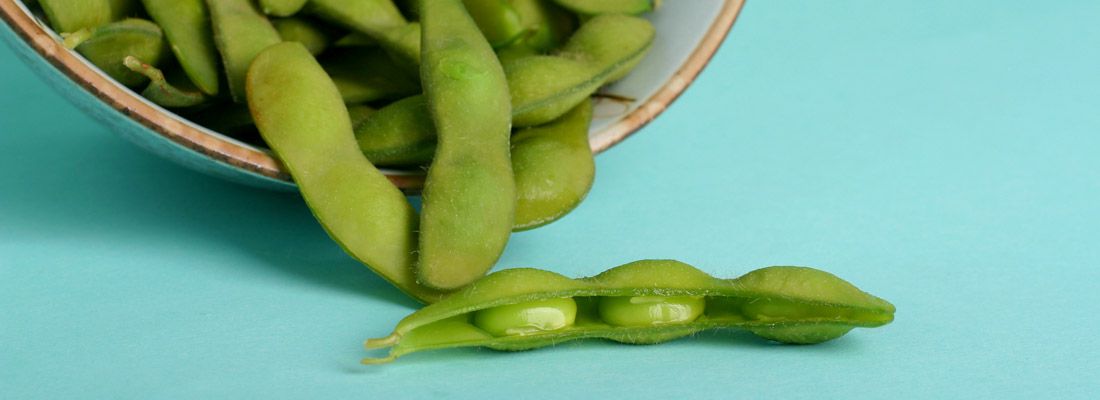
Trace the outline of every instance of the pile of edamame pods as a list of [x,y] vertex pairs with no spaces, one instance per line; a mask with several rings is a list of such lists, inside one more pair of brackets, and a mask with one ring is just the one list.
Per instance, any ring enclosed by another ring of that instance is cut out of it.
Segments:
[[[591,97],[600,87],[623,78],[644,59],[656,36],[653,26],[639,15],[655,10],[658,0],[37,0],[39,10],[70,47],[122,84],[139,91],[147,99],[211,129],[268,146],[286,167],[318,221],[343,249],[397,287],[429,306],[402,321],[389,338],[367,342],[370,347],[393,346],[390,357],[366,362],[386,361],[410,352],[444,347],[481,346],[506,350],[529,349],[571,339],[595,337],[630,343],[657,343],[712,328],[743,328],[763,337],[786,343],[815,343],[839,337],[855,327],[879,326],[893,320],[893,306],[827,273],[807,268],[773,267],[730,280],[715,279],[687,265],[671,261],[645,261],[619,267],[592,278],[572,280],[550,272],[530,269],[503,271],[484,277],[500,257],[511,233],[551,223],[574,209],[588,193],[595,173],[587,135],[592,116]],[[420,213],[378,168],[428,168]]]

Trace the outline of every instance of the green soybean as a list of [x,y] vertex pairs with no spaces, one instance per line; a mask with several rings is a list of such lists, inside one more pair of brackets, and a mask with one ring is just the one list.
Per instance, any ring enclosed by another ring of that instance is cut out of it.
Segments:
[[511,116],[506,77],[494,53],[459,0],[422,1],[420,11],[423,30],[421,80],[428,103],[429,111],[438,134],[438,146],[424,187],[418,277],[424,285],[441,289],[452,289],[464,286],[485,274],[495,263],[503,251],[513,226],[515,207],[515,189],[509,151]]
[[333,40],[330,30],[308,19],[297,17],[275,19],[271,21],[283,41],[292,41],[302,43],[309,50],[312,55],[317,56],[325,51]]
[[194,84],[203,92],[211,96],[218,96],[219,90],[218,54],[214,42],[208,9],[203,0],[142,0],[146,11],[163,30],[172,50],[183,69]]
[[46,15],[51,27],[59,33],[70,33],[85,29],[95,28],[113,21],[113,15],[111,5],[108,0],[39,0],[40,6]]
[[513,123],[517,126],[531,126],[543,124],[556,119],[591,95],[600,87],[621,77],[640,62],[651,47],[655,34],[652,24],[643,19],[624,15],[602,15],[593,18],[581,26],[557,55],[524,57],[508,60],[504,66],[507,75],[513,110]]
[[351,104],[406,97],[420,92],[420,84],[416,76],[399,66],[380,49],[365,47],[352,47],[350,48],[335,48],[320,57],[320,61],[327,72],[336,84],[345,102]]
[[279,17],[286,17],[294,15],[305,6],[308,0],[259,0],[258,2],[262,11],[266,14]]
[[559,219],[577,207],[587,195],[593,183],[595,172],[595,165],[588,138],[588,133],[592,115],[591,101],[585,100],[566,115],[546,125],[520,130],[513,135],[511,143],[512,162],[516,185],[516,213],[514,230],[518,231],[531,229],[548,224]]
[[141,93],[143,97],[161,106],[172,108],[180,108],[193,107],[205,103],[207,99],[203,93],[197,90],[189,90],[178,87],[170,83],[161,70],[151,65],[142,62],[134,56],[127,56],[123,63],[128,69],[146,76],[150,81],[147,87]]
[[436,149],[436,138],[425,98],[421,95],[415,95],[395,102],[382,108],[355,127],[355,134],[359,147],[365,156],[375,165],[390,167],[409,167],[426,165],[431,161]]
[[521,39],[525,32],[520,16],[510,2],[506,0],[463,0],[466,9],[492,47],[497,48],[508,46]]
[[422,301],[431,302],[441,297],[441,293],[418,285],[413,272],[416,244],[417,214],[402,193],[359,153],[354,139],[350,117],[337,89],[323,69],[300,43],[289,42],[272,46],[257,56],[248,73],[247,85],[248,103],[259,131],[294,178],[306,202],[324,228],[345,251],[371,268],[379,275],[410,295]]
[[92,30],[82,30],[66,38],[66,45],[70,46],[111,77],[125,86],[134,87],[144,84],[148,80],[145,76],[130,70],[123,63],[126,56],[134,56],[151,65],[158,65],[166,56],[168,51],[162,30],[155,24],[147,20],[135,19],[127,19],[98,27]]
[[559,5],[575,13],[587,16],[605,14],[630,14],[635,15],[644,13],[654,10],[659,4],[660,0],[552,0]]
[[[590,278],[571,279],[552,272],[534,269],[513,269],[496,272],[434,304],[429,305],[401,320],[390,336],[365,342],[368,349],[391,348],[387,357],[363,359],[366,364],[385,363],[412,352],[459,347],[486,347],[498,350],[527,350],[577,339],[600,338],[630,344],[653,344],[684,337],[709,329],[744,329],[764,338],[784,343],[811,344],[835,339],[858,327],[876,327],[890,323],[894,319],[895,306],[827,272],[805,267],[770,267],[757,270],[734,279],[717,279],[685,263],[669,260],[644,260],[620,266]],[[574,318],[561,318],[574,313]]]
[[235,102],[244,102],[246,97],[245,88],[246,73],[254,58],[262,51],[270,46],[282,42],[279,34],[269,21],[255,6],[251,0],[206,0],[210,13],[216,46],[221,54],[231,94]]

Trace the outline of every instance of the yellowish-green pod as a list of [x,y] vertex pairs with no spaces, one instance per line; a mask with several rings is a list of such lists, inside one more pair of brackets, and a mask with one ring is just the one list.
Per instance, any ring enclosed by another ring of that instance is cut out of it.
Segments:
[[142,0],[146,11],[163,30],[172,51],[189,78],[202,92],[212,96],[218,95],[220,78],[218,67],[218,55],[214,42],[209,13],[203,0]]
[[413,270],[417,240],[417,214],[401,192],[359,152],[354,138],[350,117],[337,89],[323,69],[300,43],[288,42],[272,46],[256,57],[248,73],[247,85],[248,103],[254,120],[262,136],[286,167],[298,185],[302,195],[317,219],[330,235],[349,254],[365,264],[386,280],[420,301],[433,302],[443,294],[417,284]]
[[51,27],[58,33],[70,33],[85,29],[92,29],[111,22],[114,16],[110,0],[40,0],[39,4],[46,15]]
[[367,349],[390,348],[388,356],[364,359],[367,364],[384,363],[413,352],[458,347],[486,347],[499,350],[526,350],[578,339],[599,338],[634,344],[653,344],[688,336],[708,329],[743,329],[767,339],[784,343],[811,344],[838,338],[854,328],[883,326],[893,321],[895,309],[889,302],[862,291],[851,284],[827,272],[805,267],[771,267],[760,269],[734,279],[715,278],[689,265],[671,260],[644,260],[616,267],[590,278],[571,279],[552,272],[535,269],[513,269],[496,272],[404,318],[389,337],[367,340]]
[[142,85],[149,80],[143,75],[130,70],[123,63],[126,56],[134,56],[151,65],[158,65],[166,56],[168,51],[161,28],[149,21],[138,19],[127,19],[98,27],[92,30],[82,30],[66,37],[66,45],[72,47],[112,78],[125,86],[134,87]]
[[124,64],[128,69],[141,74],[149,78],[149,84],[141,93],[143,97],[161,106],[171,108],[180,108],[193,107],[204,103],[208,99],[203,93],[197,90],[189,90],[180,88],[170,83],[161,70],[151,65],[144,63],[132,56],[127,56],[124,60]]
[[333,40],[328,30],[312,21],[304,18],[295,17],[285,18],[273,19],[272,24],[279,33],[283,41],[292,41],[302,43],[309,50],[312,55],[316,56],[324,52]]
[[419,281],[424,285],[445,290],[460,288],[480,278],[496,263],[506,245],[513,226],[515,207],[515,190],[509,148],[511,116],[507,83],[502,69],[492,49],[464,8],[460,0],[421,1],[420,13],[423,30],[421,81],[438,138],[437,149],[425,183],[420,231],[419,261],[417,267]]
[[365,47],[350,47],[348,48],[335,48],[320,57],[320,61],[327,72],[336,84],[345,102],[351,104],[376,101],[377,100],[403,98],[420,92],[420,85],[416,75],[399,66],[380,49]]
[[529,126],[540,125],[556,119],[593,94],[599,87],[620,78],[641,61],[648,52],[655,36],[653,25],[644,19],[623,15],[602,15],[593,18],[581,26],[557,55],[524,57],[507,60],[504,66],[508,79],[513,109],[513,123],[517,126]]
[[269,21],[255,6],[251,0],[206,0],[210,13],[216,46],[221,54],[231,94],[235,102],[244,102],[246,97],[245,88],[246,73],[254,58],[262,51],[270,46],[281,42],[281,37]]
[[436,149],[436,136],[424,96],[416,95],[395,102],[384,107],[355,127],[355,136],[362,152],[374,165],[390,167],[412,167],[426,165],[431,161]]
[[490,44],[495,48],[506,47],[521,39],[525,33],[524,26],[519,15],[509,0],[463,0],[466,9]]
[[266,14],[278,17],[289,17],[299,12],[306,4],[309,0],[259,0],[258,2],[262,11]]
[[420,54],[419,24],[409,24],[391,0],[311,0],[306,7],[307,11],[323,19],[364,34],[377,41],[395,60],[403,65],[412,66],[419,64]]
[[628,14],[635,15],[645,13],[651,11],[659,6],[660,0],[552,0],[559,5],[577,14],[588,16],[604,14]]
[[526,230],[546,225],[563,217],[579,205],[587,195],[592,186],[595,174],[595,164],[588,138],[588,133],[592,115],[592,104],[586,100],[557,120],[545,125],[520,130],[513,135],[511,145],[512,162],[516,185],[516,215],[513,229],[517,231]]

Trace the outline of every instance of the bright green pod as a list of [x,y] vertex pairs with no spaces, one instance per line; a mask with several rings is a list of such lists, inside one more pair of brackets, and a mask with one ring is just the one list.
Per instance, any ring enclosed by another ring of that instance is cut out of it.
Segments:
[[416,76],[399,66],[380,49],[364,47],[352,47],[348,48],[335,48],[322,56],[320,62],[337,86],[345,102],[351,104],[406,97],[420,92],[420,85]]
[[591,101],[584,101],[571,111],[557,120],[547,124],[518,131],[513,135],[511,145],[512,162],[516,185],[516,213],[514,230],[519,231],[543,226],[559,219],[577,207],[584,199],[592,186],[595,174],[595,164],[588,138],[588,133],[592,115]]
[[495,264],[503,251],[512,230],[515,208],[515,187],[510,159],[511,108],[505,75],[493,51],[459,0],[421,1],[420,16],[423,31],[421,81],[438,137],[437,149],[425,183],[420,233],[418,276],[422,284],[441,289],[456,289],[477,280]]
[[357,150],[350,117],[337,89],[323,69],[300,43],[289,42],[272,46],[257,56],[247,75],[248,104],[260,133],[294,178],[304,199],[327,232],[349,254],[366,265],[395,286],[421,301],[430,302],[440,299],[441,293],[418,285],[413,270],[416,245],[417,214],[402,193]]
[[53,29],[59,33],[70,33],[85,29],[92,29],[108,23],[114,19],[110,0],[40,0],[39,3]]
[[395,102],[380,109],[373,115],[355,127],[355,135],[361,151],[374,165],[389,167],[413,167],[427,165],[431,161],[436,149],[436,135],[424,96],[416,95]]
[[278,33],[267,18],[257,9],[251,0],[206,0],[210,13],[216,47],[221,54],[231,94],[234,100],[239,103],[246,101],[245,84],[247,71],[253,60],[259,53],[269,47],[282,41]]
[[72,47],[109,76],[125,86],[132,87],[140,86],[149,80],[143,75],[132,71],[122,63],[127,56],[134,56],[152,65],[157,65],[166,57],[168,50],[162,30],[155,24],[147,20],[135,19],[127,19],[98,27],[92,30],[83,30],[66,37],[66,45]]
[[259,0],[258,3],[261,9],[265,14],[278,17],[289,17],[299,12],[306,4],[309,0]]
[[420,56],[419,25],[409,23],[402,15],[392,0],[311,0],[306,7],[307,11],[323,19],[364,34],[377,41],[395,60],[404,65],[418,65]]
[[364,122],[378,111],[374,108],[369,106],[360,104],[361,105],[351,105],[347,106],[350,119],[354,130],[357,130]]
[[190,90],[182,89],[170,83],[161,70],[149,64],[144,63],[135,57],[127,56],[122,63],[130,70],[141,74],[149,78],[149,84],[141,93],[143,97],[161,106],[171,108],[182,108],[193,107],[205,103],[207,98],[203,93],[197,90]]
[[[367,349],[390,348],[388,356],[362,360],[367,364],[385,363],[412,352],[459,347],[485,347],[498,350],[522,350],[548,346],[575,339],[598,338],[633,344],[654,344],[713,329],[744,329],[770,340],[786,343],[809,344],[835,339],[857,327],[876,327],[891,323],[896,309],[888,302],[865,292],[827,272],[805,267],[768,267],[734,279],[717,279],[687,264],[669,260],[644,260],[620,266],[590,278],[570,279],[552,272],[534,269],[511,269],[493,273],[438,302],[427,306],[401,320],[389,337],[367,340]],[[572,312],[567,299],[576,303],[574,323],[560,323]]]
[[605,14],[626,14],[635,15],[645,13],[653,10],[659,6],[660,0],[552,0],[559,5],[575,13],[582,15],[589,16]]
[[581,26],[557,56],[535,56],[509,60],[504,66],[508,79],[513,109],[513,123],[517,126],[531,126],[543,124],[556,119],[593,94],[600,87],[621,77],[640,62],[651,48],[655,33],[653,25],[644,19],[623,15],[602,15],[593,18]]
[[172,51],[189,78],[201,91],[211,96],[216,96],[219,92],[220,75],[218,69],[218,57],[207,7],[203,0],[141,0],[150,17],[163,29]]
[[499,48],[508,46],[521,39],[526,32],[520,16],[508,0],[463,0],[466,9],[492,47]]
[[296,17],[274,19],[271,21],[283,41],[292,41],[302,43],[309,50],[312,55],[317,56],[326,50],[333,40],[328,29],[308,19]]

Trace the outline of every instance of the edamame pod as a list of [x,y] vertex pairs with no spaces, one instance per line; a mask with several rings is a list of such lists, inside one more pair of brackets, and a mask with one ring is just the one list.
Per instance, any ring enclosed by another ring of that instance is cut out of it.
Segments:
[[310,208],[332,238],[348,253],[368,266],[385,279],[420,301],[431,302],[440,298],[442,293],[417,285],[413,271],[416,245],[417,214],[402,193],[362,156],[355,142],[349,114],[334,84],[321,67],[300,43],[288,42],[272,46],[258,55],[250,68],[247,78],[248,105],[261,134],[290,172]]
[[558,120],[548,124],[518,131],[512,136],[512,162],[516,185],[516,216],[513,230],[518,231],[531,229],[548,224],[564,216],[580,204],[591,188],[595,172],[595,165],[588,139],[588,131],[592,116],[592,106],[590,101],[586,100]]
[[203,0],[142,0],[146,10],[152,18],[163,30],[172,50],[183,69],[194,84],[203,92],[211,96],[216,96],[219,92],[218,54],[214,43],[209,13]]
[[511,3],[519,17],[526,33],[516,43],[498,50],[498,55],[502,60],[547,53],[563,44],[573,31],[575,23],[574,18],[565,11],[545,0],[512,0]]
[[266,14],[279,17],[288,17],[294,15],[304,7],[309,0],[259,0],[258,2],[262,11]]
[[368,160],[377,166],[398,167],[409,167],[426,165],[431,161],[436,149],[436,137],[425,98],[421,95],[415,95],[395,102],[384,107],[355,127],[355,134],[359,147]]
[[391,0],[311,0],[306,7],[309,12],[321,18],[365,34],[379,42],[395,60],[405,65],[418,65],[420,56],[419,25],[409,24]]
[[150,21],[138,19],[127,19],[98,27],[92,30],[83,30],[66,37],[66,45],[72,47],[112,78],[125,86],[134,87],[145,83],[148,79],[143,75],[132,71],[122,63],[127,56],[134,56],[152,65],[158,65],[168,52],[161,29]]
[[111,5],[108,0],[39,0],[40,5],[53,29],[59,33],[70,33],[85,29],[92,29],[113,21],[113,15]]
[[466,9],[492,47],[499,48],[510,45],[521,38],[526,33],[519,15],[508,0],[463,0]]
[[418,276],[420,283],[439,289],[455,289],[466,285],[484,275],[495,263],[503,251],[513,226],[515,206],[515,189],[509,151],[511,112],[506,78],[496,56],[459,0],[421,1],[420,15],[423,28],[421,78],[430,113],[438,134],[437,150],[427,176],[423,196]]
[[627,14],[636,15],[651,11],[659,5],[660,0],[552,0],[559,5],[575,13],[587,16],[605,14]]
[[513,110],[513,123],[517,126],[531,126],[543,124],[556,119],[591,95],[600,87],[622,76],[644,58],[652,44],[655,34],[652,24],[643,19],[624,15],[602,15],[593,18],[581,26],[557,56],[535,56],[509,60],[504,66],[507,75]]
[[254,58],[262,51],[270,46],[281,42],[281,38],[268,19],[256,9],[251,0],[206,0],[210,13],[216,46],[221,54],[231,94],[235,102],[244,102],[246,98],[245,87],[246,74]]
[[158,105],[171,108],[181,108],[192,107],[202,104],[206,101],[206,97],[199,90],[183,90],[169,83],[162,71],[154,66],[144,63],[135,57],[127,56],[123,63],[126,67],[149,78],[150,84],[141,92],[142,96]]
[[312,55],[316,56],[324,52],[332,41],[331,34],[327,29],[304,18],[295,17],[275,19],[271,21],[283,41],[293,41],[301,43],[309,50]]
[[351,104],[367,102],[383,99],[401,98],[420,92],[420,84],[416,76],[401,68],[380,49],[364,47],[352,47],[348,48],[335,48],[321,57],[320,62],[337,86],[345,102]]
[[669,260],[644,260],[620,266],[590,278],[570,279],[552,272],[534,269],[513,269],[496,272],[432,305],[427,306],[403,319],[389,337],[367,340],[368,349],[391,348],[387,357],[363,359],[366,364],[384,363],[413,352],[436,349],[479,346],[500,350],[524,350],[547,346],[574,339],[601,338],[624,343],[645,344],[659,343],[710,329],[744,329],[764,338],[784,343],[811,344],[836,339],[856,327],[876,327],[890,323],[894,317],[894,306],[827,272],[805,267],[771,267],[757,270],[735,279],[717,279],[685,263]]

